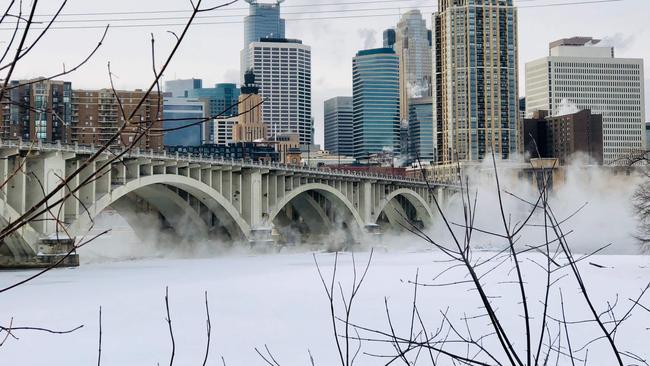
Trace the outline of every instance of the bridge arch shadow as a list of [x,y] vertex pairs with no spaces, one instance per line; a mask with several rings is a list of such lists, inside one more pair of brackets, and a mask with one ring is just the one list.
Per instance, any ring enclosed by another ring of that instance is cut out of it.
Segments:
[[[95,203],[87,207],[70,226],[69,231],[77,235],[83,235],[91,229],[93,220],[106,209],[110,207],[120,213],[141,239],[151,232],[151,228],[139,229],[137,228],[146,223],[133,214],[134,205],[144,204],[158,213],[166,223],[178,236],[190,241],[196,241],[207,240],[213,231],[220,228],[228,236],[228,240],[238,241],[246,239],[250,232],[250,228],[233,204],[217,191],[205,184],[184,176],[162,174],[138,178],[123,185],[114,187],[110,193],[98,198]],[[194,205],[187,201],[190,196],[193,200]]]
[[435,215],[432,209],[421,195],[414,191],[409,189],[399,189],[392,192],[381,201],[374,211],[372,220],[381,226],[402,229],[411,225],[415,225],[421,229],[433,226]]
[[274,227],[280,243],[291,244],[303,244],[307,243],[328,244],[334,247],[350,244],[359,239],[364,231],[365,223],[355,206],[343,193],[331,186],[319,183],[309,183],[296,188],[289,192],[269,210],[269,216],[264,218],[266,225]]

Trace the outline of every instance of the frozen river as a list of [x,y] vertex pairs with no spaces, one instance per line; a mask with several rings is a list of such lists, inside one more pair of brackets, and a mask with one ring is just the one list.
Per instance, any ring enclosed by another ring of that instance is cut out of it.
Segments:
[[[310,253],[273,255],[243,255],[204,259],[155,259],[121,262],[87,264],[79,268],[57,270],[24,286],[0,296],[0,322],[7,326],[13,317],[13,326],[39,326],[65,330],[84,324],[82,329],[70,335],[54,335],[37,333],[17,333],[19,340],[9,339],[0,350],[0,364],[27,366],[65,365],[70,366],[97,364],[98,308],[103,307],[103,365],[132,366],[169,364],[170,343],[165,316],[164,297],[165,287],[169,286],[171,310],[177,345],[175,365],[201,364],[206,340],[205,327],[204,290],[209,292],[213,330],[210,365],[221,365],[220,356],[224,357],[228,365],[263,365],[253,348],[268,345],[282,365],[309,365],[308,349],[312,353],[317,365],[336,365],[336,349],[332,338],[328,304]],[[407,283],[419,268],[422,281],[429,281],[448,264],[441,263],[441,255],[425,251],[376,252],[374,261],[352,316],[355,323],[383,330],[388,330],[383,299],[388,298],[398,332],[408,332],[413,288]],[[589,259],[603,268],[583,263],[584,273],[599,309],[606,309],[606,301],[615,302],[617,292],[623,308],[629,305],[628,298],[635,297],[650,279],[650,258],[642,256],[602,256]],[[418,300],[424,320],[434,329],[440,322],[440,311],[451,307],[449,318],[456,320],[464,314],[479,314],[476,294],[461,286],[421,289]],[[648,355],[650,344],[650,313],[637,312],[617,339],[627,349]],[[500,308],[507,326],[520,327],[517,311],[515,287],[494,285],[494,292],[502,296]],[[575,284],[561,283],[567,302],[576,304],[567,307],[567,316],[573,320],[581,320],[584,310]],[[380,365],[386,362],[362,353],[387,350],[377,345],[364,345],[357,365]],[[345,254],[341,259],[339,275],[346,289],[352,276],[351,257]],[[32,272],[0,272],[0,285],[6,285],[24,278]],[[317,254],[327,275],[331,272],[334,254]],[[542,277],[542,272],[528,265],[526,278],[531,284]],[[596,350],[588,365],[609,365],[611,360],[599,358]],[[367,258],[367,253],[359,253],[357,258],[360,263]],[[542,291],[531,291],[530,298],[540,296]]]

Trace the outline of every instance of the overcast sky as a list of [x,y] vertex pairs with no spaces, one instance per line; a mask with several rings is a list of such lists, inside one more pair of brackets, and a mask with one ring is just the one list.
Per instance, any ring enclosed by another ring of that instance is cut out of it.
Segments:
[[[437,0],[396,0],[391,2],[349,5],[352,0],[287,0],[282,7],[287,23],[287,37],[300,39],[312,48],[313,111],[316,122],[316,143],[322,143],[323,100],[340,95],[351,95],[351,59],[359,49],[382,46],[382,30],[396,25],[400,13],[419,6],[429,25]],[[519,24],[520,90],[524,92],[523,63],[548,55],[548,42],[561,38],[579,35],[608,39],[616,45],[617,57],[645,58],[645,69],[649,70],[650,54],[650,0],[631,0],[585,5],[556,6],[543,8],[523,8],[532,5],[564,3],[572,0],[520,0]],[[246,4],[241,0],[228,9],[205,14],[211,18],[199,19],[199,23],[221,23],[194,26],[166,74],[165,79],[200,77],[206,86],[221,82],[239,82],[239,53],[243,46],[243,16],[247,15]],[[175,25],[111,29],[103,46],[94,58],[79,71],[65,78],[73,82],[73,88],[100,88],[109,86],[106,64],[110,61],[118,89],[146,88],[152,78],[150,36],[152,31],[156,39],[158,64],[175,40],[167,31],[178,31],[183,27]],[[37,52],[31,53],[14,73],[14,78],[30,78],[60,72],[64,63],[68,68],[83,59],[94,46],[102,33],[102,29],[58,29],[52,31],[43,39]],[[73,14],[87,13],[161,11],[190,9],[189,0],[69,0],[64,13]],[[187,13],[159,13],[155,14],[85,15],[62,16],[60,26],[154,24],[178,24]],[[52,14],[59,0],[40,1],[39,14]],[[357,18],[294,20],[298,18],[323,17],[348,17],[362,15]],[[11,36],[9,31],[0,29],[0,46]],[[218,4],[218,0],[202,0],[207,7]],[[646,71],[646,90],[650,90],[650,70]],[[142,21],[131,18],[174,18]],[[88,19],[101,20],[93,23],[77,22]],[[650,91],[646,95],[646,106],[650,106]],[[0,7],[4,8],[9,0],[0,0]]]

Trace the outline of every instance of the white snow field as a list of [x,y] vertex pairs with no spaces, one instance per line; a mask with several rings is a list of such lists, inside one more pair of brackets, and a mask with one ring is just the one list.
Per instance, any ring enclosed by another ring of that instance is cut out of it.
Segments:
[[[154,259],[120,262],[87,264],[79,268],[56,270],[24,286],[0,295],[0,324],[7,325],[13,320],[13,326],[36,326],[62,330],[84,325],[82,329],[70,335],[56,335],[33,332],[17,332],[18,340],[10,338],[0,349],[0,365],[33,366],[65,365],[70,366],[97,364],[98,308],[103,307],[103,334],[102,365],[129,366],[169,364],[170,342],[165,316],[164,297],[165,287],[169,286],[171,312],[176,342],[176,365],[200,365],[203,361],[206,338],[204,291],[209,292],[213,330],[209,365],[221,365],[221,355],[228,365],[265,365],[253,348],[268,345],[281,365],[309,365],[308,349],[318,365],[336,365],[338,357],[332,335],[328,304],[310,253],[267,255],[234,255],[208,259]],[[430,282],[434,276],[448,266],[439,252],[402,250],[398,252],[376,251],[374,260],[352,313],[353,323],[385,331],[389,331],[384,306],[384,297],[388,299],[396,331],[408,337],[413,287],[408,283],[420,269],[420,282]],[[617,315],[621,316],[650,280],[650,256],[595,256],[580,264],[590,292],[599,311],[604,311],[618,299]],[[481,315],[477,294],[462,285],[436,288],[421,288],[418,295],[418,307],[431,332],[440,325],[441,311],[447,310],[450,319],[464,329],[461,316]],[[525,349],[525,343],[517,287],[495,283],[514,279],[507,266],[488,280],[491,294],[502,296],[494,299],[506,327],[511,330],[516,348]],[[650,357],[650,313],[638,309],[617,334],[617,341],[623,350]],[[558,291],[562,287],[568,321],[582,321],[588,313],[575,283],[567,276],[552,291],[551,316],[561,318]],[[534,315],[540,310],[537,300],[543,296],[544,273],[530,260],[544,261],[542,256],[530,255],[524,259],[527,283],[536,289],[528,294]],[[364,354],[394,352],[389,345],[364,344],[356,365],[384,365],[388,361]],[[606,343],[599,342],[592,345],[586,365],[614,365]],[[571,327],[574,349],[579,348],[585,339],[598,336],[598,330],[591,324]],[[338,274],[345,289],[349,288],[352,275],[352,262],[349,254],[341,254]],[[0,287],[24,279],[33,271],[0,272]],[[320,252],[317,256],[327,277],[331,273],[334,255]],[[438,281],[464,278],[462,271],[452,272]],[[473,332],[478,336],[488,321],[477,320]],[[357,264],[367,260],[368,252],[356,254]],[[557,332],[557,324],[551,324],[552,332]],[[532,324],[537,327],[540,318],[536,317]],[[559,364],[570,364],[567,358]],[[628,364],[639,364],[628,359]]]

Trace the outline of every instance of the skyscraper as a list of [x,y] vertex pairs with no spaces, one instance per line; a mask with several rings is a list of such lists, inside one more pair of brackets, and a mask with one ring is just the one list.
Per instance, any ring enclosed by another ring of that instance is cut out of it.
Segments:
[[353,133],[353,98],[340,96],[326,100],[324,103],[324,149],[335,155],[354,156]]
[[431,97],[426,97],[422,98],[411,98],[409,101],[409,122],[408,126],[409,134],[409,158],[416,163],[419,157],[419,162],[426,163],[433,161],[435,156],[434,152],[433,123],[433,110]]
[[438,11],[433,16],[433,27],[436,37],[433,47],[434,104],[434,123],[437,127],[436,135],[440,138],[438,154],[438,161],[444,164],[456,161],[480,161],[493,151],[497,157],[508,159],[517,149],[518,92],[517,39],[517,11],[512,0],[438,0]]
[[267,127],[262,117],[262,99],[259,94],[259,88],[256,83],[256,75],[250,70],[245,73],[245,81],[241,89],[241,94],[239,98],[240,108],[242,112],[238,117],[236,125],[233,128],[233,140],[236,142],[254,142],[254,141],[267,138]]
[[428,29],[420,11],[418,10],[411,10],[403,15],[396,28],[396,35],[394,48],[400,59],[400,116],[401,120],[407,121],[409,117],[409,98],[417,98],[426,97],[431,95],[432,55]]
[[386,48],[394,48],[396,41],[396,33],[395,29],[390,28],[392,29],[388,29],[383,32],[383,47]]
[[285,38],[285,20],[280,17],[280,5],[285,0],[278,0],[274,3],[260,3],[256,0],[245,0],[249,5],[249,15],[244,18],[244,46],[241,55],[241,67],[240,71],[242,84],[244,81],[244,74],[252,65],[249,60],[249,45],[253,42],[257,42],[265,38]]
[[399,57],[391,48],[380,48],[361,51],[353,58],[353,129],[354,157],[358,159],[367,159],[372,155],[391,150],[394,155],[399,154],[400,150],[399,85]]
[[644,125],[645,119],[643,59],[615,58],[615,48],[601,45],[600,41],[589,37],[575,37],[550,43],[549,56],[530,62],[526,64],[526,113],[528,117],[538,110],[547,110],[554,116],[564,112],[567,107],[572,106],[578,110],[590,109],[593,114],[602,114],[603,126],[604,164],[610,164],[634,150],[645,149]]
[[251,62],[251,67],[255,74],[261,97],[265,100],[262,106],[264,121],[267,125],[269,138],[278,134],[291,133],[299,135],[300,146],[307,147],[313,143],[313,135],[311,105],[311,48],[303,44],[301,40],[266,38],[256,42],[252,42],[249,46],[249,58]]

